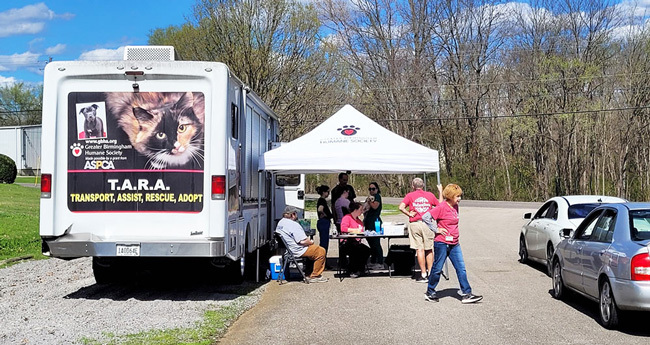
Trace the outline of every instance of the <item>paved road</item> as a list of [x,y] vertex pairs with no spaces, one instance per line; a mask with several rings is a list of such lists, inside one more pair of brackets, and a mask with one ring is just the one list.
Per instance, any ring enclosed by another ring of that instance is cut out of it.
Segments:
[[[389,344],[428,344],[439,342],[452,344],[648,344],[650,333],[644,321],[636,321],[619,331],[609,331],[598,325],[596,304],[575,296],[570,302],[556,301],[550,295],[551,279],[544,274],[543,267],[523,265],[517,262],[517,237],[523,222],[522,213],[535,211],[536,206],[528,208],[491,208],[484,205],[470,206],[464,202],[461,206],[461,242],[467,266],[469,279],[475,293],[484,295],[484,301],[474,305],[462,305],[457,294],[458,284],[452,268],[451,280],[442,282],[438,292],[443,296],[439,303],[425,302],[423,294],[427,285],[415,282],[408,277],[389,278],[382,275],[343,280],[333,279],[333,271],[325,272],[332,279],[326,284],[305,284],[298,282],[280,285],[270,282],[261,302],[235,322],[220,343],[227,344]],[[643,314],[635,320],[648,320],[648,314]]]

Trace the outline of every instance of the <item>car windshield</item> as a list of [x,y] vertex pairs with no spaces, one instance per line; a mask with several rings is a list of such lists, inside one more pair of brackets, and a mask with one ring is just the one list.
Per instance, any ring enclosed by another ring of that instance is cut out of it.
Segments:
[[631,222],[632,226],[631,231],[631,238],[635,241],[639,241],[646,240],[650,239],[650,210],[634,210],[630,212]]
[[568,209],[568,218],[571,219],[584,218],[595,208],[601,204],[598,203],[593,203],[589,204],[578,204],[570,205]]

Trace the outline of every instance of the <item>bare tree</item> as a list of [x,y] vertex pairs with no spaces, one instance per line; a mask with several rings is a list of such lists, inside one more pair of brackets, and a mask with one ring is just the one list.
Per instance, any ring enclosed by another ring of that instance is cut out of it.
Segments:
[[217,61],[224,62],[274,109],[281,117],[283,140],[290,140],[314,126],[316,120],[322,118],[323,108],[313,106],[341,99],[342,72],[330,45],[323,42],[319,34],[320,23],[312,5],[304,5],[295,0],[199,0],[194,10],[194,18],[182,26],[155,30],[150,37],[150,44],[171,44],[181,48],[179,52],[183,59]]

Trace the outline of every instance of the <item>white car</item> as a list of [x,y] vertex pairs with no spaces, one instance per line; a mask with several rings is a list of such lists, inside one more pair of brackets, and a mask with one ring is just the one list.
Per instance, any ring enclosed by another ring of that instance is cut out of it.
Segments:
[[540,209],[533,215],[529,213],[524,214],[524,219],[531,219],[522,228],[519,241],[519,252],[520,262],[524,263],[529,260],[545,264],[550,275],[552,267],[551,260],[559,242],[563,239],[562,234],[563,229],[575,230],[591,210],[604,203],[624,203],[628,200],[615,197],[596,195],[576,195],[574,196],[562,196],[554,197],[546,201]]

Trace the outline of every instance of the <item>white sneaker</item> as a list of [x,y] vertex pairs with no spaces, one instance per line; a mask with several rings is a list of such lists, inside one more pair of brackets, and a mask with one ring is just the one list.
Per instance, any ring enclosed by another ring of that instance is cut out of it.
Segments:
[[322,277],[310,278],[308,278],[309,283],[321,283],[328,282],[329,280],[328,278],[324,277],[320,276]]

